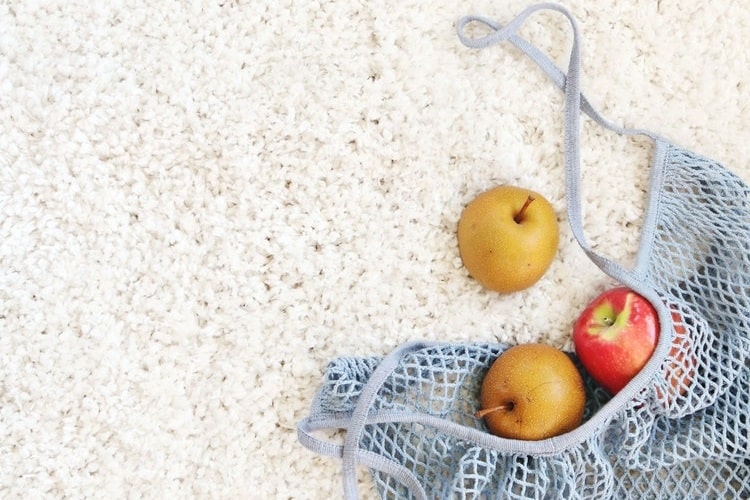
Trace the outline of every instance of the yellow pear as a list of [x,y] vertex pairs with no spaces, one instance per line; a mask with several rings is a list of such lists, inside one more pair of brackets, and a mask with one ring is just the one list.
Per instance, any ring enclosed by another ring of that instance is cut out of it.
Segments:
[[475,414],[479,418],[484,418],[488,429],[493,434],[507,438],[525,440],[540,440],[570,431],[580,425],[583,416],[586,398],[583,380],[577,368],[567,354],[549,345],[535,343],[518,345],[508,349],[497,358],[483,379],[480,394],[481,409]]
[[534,191],[512,186],[499,186],[480,194],[465,207],[459,220],[457,234],[460,254],[463,262],[470,275],[486,288],[502,293],[509,293],[525,289],[537,282],[548,269],[556,253],[559,237],[559,230],[556,215],[548,200]]

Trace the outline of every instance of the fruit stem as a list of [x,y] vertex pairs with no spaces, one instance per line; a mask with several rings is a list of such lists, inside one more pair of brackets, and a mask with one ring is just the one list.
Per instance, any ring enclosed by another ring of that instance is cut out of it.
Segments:
[[507,403],[495,407],[479,410],[473,415],[477,418],[482,418],[486,415],[497,411],[508,410],[512,410],[514,405],[511,403]]
[[519,212],[515,215],[514,220],[517,224],[520,224],[523,220],[525,212],[530,204],[536,199],[533,195],[529,195],[527,199],[522,207]]

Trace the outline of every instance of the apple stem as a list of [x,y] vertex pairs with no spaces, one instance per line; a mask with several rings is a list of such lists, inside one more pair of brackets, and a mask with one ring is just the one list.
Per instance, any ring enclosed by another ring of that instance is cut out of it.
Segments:
[[514,407],[513,403],[507,403],[495,407],[479,410],[473,415],[477,418],[482,418],[486,415],[498,411],[506,410],[510,410]]
[[536,199],[533,195],[529,195],[527,199],[522,207],[519,212],[515,215],[514,220],[517,224],[520,224],[523,220],[525,212],[530,204]]

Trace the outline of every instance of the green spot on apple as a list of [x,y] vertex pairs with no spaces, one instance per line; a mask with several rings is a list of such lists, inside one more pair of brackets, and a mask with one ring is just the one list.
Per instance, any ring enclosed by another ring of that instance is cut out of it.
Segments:
[[588,330],[589,335],[600,336],[603,340],[611,341],[617,338],[622,328],[626,326],[630,320],[630,313],[634,295],[629,293],[626,297],[625,307],[618,313],[613,304],[609,301],[605,301],[593,310],[593,318],[594,320]]

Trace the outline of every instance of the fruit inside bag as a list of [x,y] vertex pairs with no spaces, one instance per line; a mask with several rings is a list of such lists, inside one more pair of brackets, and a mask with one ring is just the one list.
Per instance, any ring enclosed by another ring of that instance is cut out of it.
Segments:
[[[299,441],[311,450],[342,459],[345,494],[350,498],[357,497],[356,466],[369,467],[382,498],[750,498],[750,187],[718,163],[677,146],[649,131],[620,128],[600,116],[580,93],[580,53],[576,23],[568,11],[556,5],[540,4],[529,8],[506,26],[478,17],[463,18],[458,25],[461,42],[472,47],[485,47],[507,40],[526,52],[565,93],[566,178],[568,214],[573,234],[588,256],[608,275],[646,298],[658,312],[660,328],[658,346],[644,368],[612,398],[579,366],[586,386],[586,406],[582,423],[570,432],[537,441],[506,439],[488,433],[483,420],[476,417],[480,384],[493,361],[510,346],[491,344],[408,343],[382,358],[337,358],[330,363],[309,416],[299,423]],[[643,134],[654,141],[648,204],[636,264],[630,270],[592,251],[583,233],[580,198],[579,115],[581,110],[598,123],[621,134]],[[567,75],[557,68],[549,59],[514,33],[535,10],[552,9],[567,15],[575,34]],[[316,430],[343,429],[347,432],[341,445],[315,438]],[[484,38],[470,39],[462,33],[469,23],[481,23],[490,30]]]
[[[312,435],[315,430],[350,425],[358,419],[357,409],[367,408],[360,429],[349,427],[347,437],[358,435],[353,455],[358,460],[367,457],[377,488],[383,498],[479,498],[503,493],[503,498],[627,498],[633,496],[683,498],[743,498],[750,490],[747,424],[742,435],[742,423],[750,410],[748,400],[731,387],[708,408],[680,419],[658,414],[665,409],[653,394],[655,386],[645,386],[642,397],[633,398],[616,413],[599,422],[611,400],[607,393],[585,374],[587,402],[583,425],[571,433],[542,441],[516,441],[499,438],[486,432],[482,420],[474,416],[480,384],[492,361],[509,346],[496,344],[436,344],[414,343],[400,347],[386,358],[339,358],[328,364],[324,384],[309,416],[300,427],[302,442],[315,450],[316,444]],[[360,406],[362,394],[380,382],[381,386],[366,406]],[[736,380],[737,388],[748,387],[747,369]],[[331,445],[330,454],[342,457],[345,449]],[[745,441],[745,453],[733,448]]]

